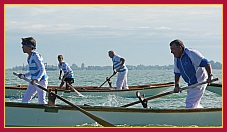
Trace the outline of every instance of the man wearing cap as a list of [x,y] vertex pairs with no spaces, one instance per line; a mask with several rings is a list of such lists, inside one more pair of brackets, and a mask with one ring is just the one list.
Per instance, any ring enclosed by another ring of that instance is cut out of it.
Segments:
[[22,46],[23,52],[28,54],[28,56],[27,60],[29,68],[29,72],[24,74],[19,74],[18,76],[19,78],[28,77],[30,76],[31,77],[31,81],[28,85],[28,87],[26,91],[22,100],[23,103],[28,103],[35,95],[37,90],[38,94],[38,103],[40,104],[44,104],[48,103],[45,101],[46,93],[47,92],[43,90],[32,84],[37,83],[40,85],[45,88],[47,88],[48,82],[48,77],[46,72],[45,67],[42,56],[37,52],[35,51],[36,47],[36,41],[34,38],[30,37],[26,38],[22,38]]

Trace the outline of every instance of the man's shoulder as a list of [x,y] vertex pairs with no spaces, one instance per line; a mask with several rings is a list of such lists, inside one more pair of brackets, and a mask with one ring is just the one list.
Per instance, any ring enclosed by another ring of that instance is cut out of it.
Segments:
[[195,53],[199,53],[199,51],[195,49],[189,48],[185,48],[185,52],[188,53],[192,52]]
[[119,55],[114,55],[113,59],[114,58],[124,58]]
[[185,53],[189,55],[190,56],[203,56],[198,50],[190,48],[186,48],[185,51]]
[[32,52],[32,56],[37,56],[39,53],[35,51],[36,52]]
[[36,58],[41,58],[42,57],[41,54],[40,54],[37,52],[33,52],[31,56],[31,57]]
[[69,67],[69,64],[65,62],[62,62],[62,65],[65,67]]

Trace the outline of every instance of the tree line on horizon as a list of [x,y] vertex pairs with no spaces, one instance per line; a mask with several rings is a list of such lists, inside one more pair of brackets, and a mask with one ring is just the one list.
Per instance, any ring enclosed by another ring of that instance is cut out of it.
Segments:
[[[163,69],[173,69],[173,65],[166,65],[162,66],[158,65],[148,65],[150,66],[142,65],[143,64],[135,66],[131,65],[126,65],[129,70],[146,70]],[[112,68],[112,66],[87,66],[83,63],[82,62],[81,66],[75,65],[77,64],[73,64],[70,66],[72,69],[73,70],[111,70]],[[210,63],[213,69],[222,69],[222,64],[219,62],[215,62],[212,60],[211,59]],[[21,66],[16,66],[12,68],[8,68],[8,70],[28,70],[28,65],[23,65]],[[46,70],[59,70],[57,65],[48,65],[46,62],[45,64]]]

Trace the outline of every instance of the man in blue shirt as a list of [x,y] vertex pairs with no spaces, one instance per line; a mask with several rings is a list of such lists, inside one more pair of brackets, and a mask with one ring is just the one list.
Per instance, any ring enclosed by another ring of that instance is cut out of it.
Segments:
[[[208,86],[211,82],[212,76],[212,69],[210,64],[207,59],[203,57],[203,55],[199,52],[198,51],[186,48],[185,47],[182,41],[177,39],[178,40],[173,40],[170,44],[170,48],[171,52],[174,56],[174,67],[175,81],[175,85],[174,92],[178,93],[180,89],[179,85],[180,81],[180,77],[182,77],[187,84],[188,82],[188,86],[201,82],[206,81],[208,81]],[[194,88],[191,88],[187,90],[186,106],[186,108],[202,108],[202,106],[200,103],[202,97],[205,91],[207,84],[203,84]]]

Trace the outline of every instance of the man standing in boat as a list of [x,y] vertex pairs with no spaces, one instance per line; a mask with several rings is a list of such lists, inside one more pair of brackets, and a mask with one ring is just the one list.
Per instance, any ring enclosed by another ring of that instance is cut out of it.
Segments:
[[[180,77],[181,75],[184,80],[184,81],[188,83],[189,86],[198,83],[205,81],[207,81],[209,86],[210,82],[211,84],[212,74],[212,68],[210,64],[207,59],[203,57],[203,55],[199,52],[198,51],[186,48],[181,40],[175,39],[177,40],[173,40],[170,44],[170,48],[171,52],[174,56],[174,67],[175,81],[175,85],[174,92],[178,93],[180,90],[179,83],[180,85]],[[203,84],[198,86],[194,88],[191,88],[187,90],[186,104],[186,108],[203,108],[200,102],[203,95],[207,86],[207,84]]]
[[[60,84],[59,88],[63,88],[62,87],[66,81],[66,89],[64,90],[69,90],[68,85],[72,85],[70,84],[74,83],[74,76],[73,71],[68,64],[64,61],[63,60],[63,55],[58,55],[58,60],[59,62],[58,67],[60,71],[59,80],[61,80],[61,84]],[[63,70],[64,74],[62,78],[61,79],[62,72]]]
[[112,58],[113,64],[113,71],[114,73],[112,74],[116,74],[118,72],[117,80],[116,84],[116,88],[119,90],[122,90],[122,87],[124,87],[124,89],[129,89],[128,87],[127,80],[127,76],[128,70],[125,64],[125,59],[121,57],[118,54],[117,56],[113,50],[112,50],[108,52],[110,58]]
[[47,88],[48,82],[48,77],[46,72],[45,67],[42,56],[37,52],[35,51],[36,47],[36,41],[34,38],[30,37],[26,38],[22,38],[22,46],[23,52],[28,54],[27,63],[28,61],[29,68],[29,72],[24,74],[19,73],[18,77],[21,78],[27,77],[31,76],[31,82],[30,82],[26,91],[22,99],[23,104],[24,103],[28,103],[35,95],[37,90],[38,94],[38,103],[41,104],[46,104],[47,102],[45,101],[46,95],[46,91],[43,90],[39,88],[34,85],[33,84],[37,83],[42,86],[42,87]]

